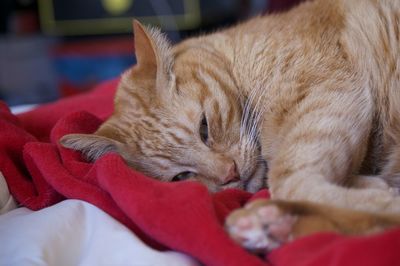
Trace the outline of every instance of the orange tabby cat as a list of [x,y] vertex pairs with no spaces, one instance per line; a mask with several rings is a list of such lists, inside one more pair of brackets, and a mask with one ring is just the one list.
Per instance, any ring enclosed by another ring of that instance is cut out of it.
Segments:
[[[282,217],[276,213],[290,213],[299,206],[319,212],[321,204],[335,205],[327,215],[345,212],[338,208],[350,208],[356,212],[346,212],[348,218],[360,215],[366,219],[373,219],[371,215],[360,211],[395,213],[400,212],[400,197],[397,191],[400,181],[400,0],[317,0],[307,2],[286,13],[255,18],[229,29],[187,40],[172,47],[159,31],[142,27],[138,22],[134,23],[136,55],[138,64],[123,74],[115,99],[115,112],[93,135],[74,134],[63,137],[61,141],[64,146],[82,151],[92,160],[109,151],[118,152],[132,167],[163,181],[186,180],[199,180],[212,191],[228,188],[239,188],[254,192],[266,186],[266,160],[268,163],[268,185],[273,199],[308,201],[318,203],[292,203],[294,208],[281,208],[280,203],[270,203],[277,208],[266,208],[267,217]],[[282,224],[287,230],[285,239],[296,223],[293,217],[283,215]],[[352,228],[356,232],[370,232],[376,224],[362,229]],[[245,225],[237,228],[249,228],[247,219],[232,219]],[[381,229],[388,227],[383,223]],[[325,217],[320,224],[326,223]]]

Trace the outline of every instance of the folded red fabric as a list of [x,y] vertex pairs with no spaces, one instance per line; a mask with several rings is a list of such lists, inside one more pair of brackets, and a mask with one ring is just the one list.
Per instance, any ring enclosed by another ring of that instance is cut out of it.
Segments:
[[84,200],[97,206],[127,226],[152,247],[172,249],[187,253],[206,265],[282,265],[397,265],[400,260],[400,254],[396,251],[400,245],[400,230],[392,230],[379,235],[364,237],[348,237],[332,234],[319,234],[297,240],[269,254],[268,262],[248,253],[237,245],[228,237],[223,228],[223,221],[227,214],[255,197],[268,197],[266,189],[254,195],[240,190],[229,190],[213,194],[209,193],[205,187],[195,182],[185,182],[165,183],[150,178],[126,166],[122,159],[116,154],[107,154],[94,163],[87,163],[79,153],[62,147],[57,143],[60,137],[69,133],[93,133],[104,119],[112,113],[113,97],[118,80],[114,80],[103,84],[92,92],[45,105],[30,112],[16,116],[12,115],[5,104],[0,104],[0,169],[5,177],[11,192],[21,205],[36,210],[52,205],[66,198],[72,198]]

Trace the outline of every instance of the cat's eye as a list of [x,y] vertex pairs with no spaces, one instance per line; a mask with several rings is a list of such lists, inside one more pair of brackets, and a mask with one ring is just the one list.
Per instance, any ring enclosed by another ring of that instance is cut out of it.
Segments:
[[196,175],[195,173],[189,171],[185,171],[185,172],[180,173],[174,177],[173,177],[172,181],[182,181],[192,177]]
[[208,144],[208,135],[209,137],[208,128],[208,124],[207,119],[205,115],[203,115],[200,125],[199,130],[200,137],[203,142],[203,143]]

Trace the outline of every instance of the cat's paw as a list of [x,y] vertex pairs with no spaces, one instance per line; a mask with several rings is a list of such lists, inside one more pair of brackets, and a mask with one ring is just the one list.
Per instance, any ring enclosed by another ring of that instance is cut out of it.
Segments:
[[390,187],[390,188],[395,196],[399,196],[400,194],[400,174],[396,173],[398,174],[391,174],[383,175],[382,177],[387,183]]
[[278,247],[288,241],[292,239],[292,229],[298,217],[283,210],[277,203],[266,200],[256,200],[248,204],[243,209],[236,210],[229,215],[226,221],[226,228],[230,236],[238,243],[245,248],[253,252],[262,253],[270,251]]

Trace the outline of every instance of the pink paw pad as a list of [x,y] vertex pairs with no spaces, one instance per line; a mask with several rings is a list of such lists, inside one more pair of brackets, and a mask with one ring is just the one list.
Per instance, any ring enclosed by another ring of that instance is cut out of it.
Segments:
[[273,222],[278,219],[281,214],[280,215],[280,211],[276,206],[272,205],[267,205],[269,206],[260,207],[260,208],[255,211],[257,211],[257,215],[262,219],[262,221],[267,223],[269,222]]
[[245,211],[241,210],[230,216],[227,221],[227,228],[229,233],[234,240],[247,249],[257,252],[264,252],[269,251],[278,247],[289,240],[293,226],[296,221],[296,217],[281,211],[278,206],[271,204],[258,206],[248,206]]
[[251,219],[248,218],[250,217],[241,217],[236,221],[236,225],[239,229],[244,230],[249,229],[251,228],[253,224]]

